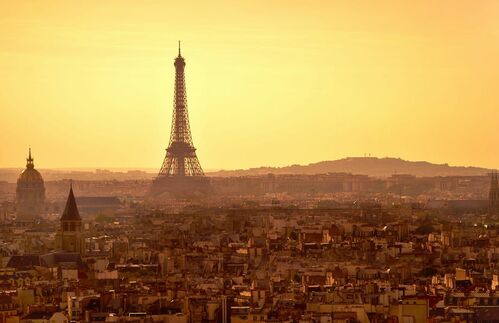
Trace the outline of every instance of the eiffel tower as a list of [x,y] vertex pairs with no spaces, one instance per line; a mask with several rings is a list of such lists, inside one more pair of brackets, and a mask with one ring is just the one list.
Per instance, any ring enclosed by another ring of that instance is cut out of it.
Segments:
[[169,145],[166,151],[166,155],[161,168],[151,187],[151,195],[157,195],[166,192],[176,195],[181,194],[183,195],[206,191],[209,187],[209,181],[205,176],[196,154],[192,139],[189,122],[187,106],[187,102],[184,70],[185,68],[185,61],[181,54],[179,40],[179,46],[178,55],[175,59],[174,64],[176,73],[175,76],[174,105],[170,138]]

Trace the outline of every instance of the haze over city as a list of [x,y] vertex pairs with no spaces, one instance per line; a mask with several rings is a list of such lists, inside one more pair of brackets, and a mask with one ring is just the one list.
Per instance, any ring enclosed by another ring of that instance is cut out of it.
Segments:
[[167,146],[171,120],[173,75],[171,58],[177,51],[177,40],[182,40],[182,50],[186,60],[186,81],[190,122],[198,156],[205,169],[231,169],[311,163],[367,154],[458,165],[496,168],[499,163],[498,109],[499,5],[498,1],[328,1],[272,1],[258,2],[226,1],[195,2],[147,1],[2,1],[0,13],[0,126],[1,132],[0,167],[22,167],[30,144],[41,168],[159,168]]
[[0,323],[499,323],[499,94],[499,1],[278,0],[256,1],[84,0],[0,1]]

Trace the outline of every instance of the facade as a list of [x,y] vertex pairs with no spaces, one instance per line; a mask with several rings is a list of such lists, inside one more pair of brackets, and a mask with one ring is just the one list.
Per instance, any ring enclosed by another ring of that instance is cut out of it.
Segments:
[[498,214],[499,212],[499,195],[498,180],[498,176],[497,172],[493,172],[491,176],[491,183],[489,191],[489,214],[491,215]]
[[45,205],[45,192],[44,181],[41,175],[34,167],[34,160],[31,155],[31,149],[29,149],[29,155],[27,159],[26,169],[18,176],[16,191],[17,213],[17,218],[20,220],[33,220],[43,214]]
[[171,194],[191,195],[194,193],[206,191],[209,187],[208,179],[205,176],[196,154],[192,139],[189,122],[187,104],[184,69],[186,64],[184,59],[181,54],[179,45],[179,52],[174,62],[176,72],[175,77],[174,109],[169,146],[166,150],[166,155],[159,173],[152,185],[150,195],[157,196],[167,192]]
[[118,198],[114,196],[81,196],[77,198],[77,202],[79,210],[83,215],[92,214],[99,214],[112,215],[122,206],[122,202]]
[[62,251],[79,253],[80,255],[84,254],[85,248],[84,239],[82,233],[82,220],[79,214],[72,187],[71,187],[64,211],[60,219],[60,228],[56,235],[56,248]]

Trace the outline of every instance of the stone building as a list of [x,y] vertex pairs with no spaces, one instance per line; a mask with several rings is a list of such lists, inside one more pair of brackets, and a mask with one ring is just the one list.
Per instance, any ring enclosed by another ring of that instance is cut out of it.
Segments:
[[491,182],[489,192],[489,213],[490,215],[499,214],[499,193],[498,180],[498,176],[497,172],[493,172],[491,178]]

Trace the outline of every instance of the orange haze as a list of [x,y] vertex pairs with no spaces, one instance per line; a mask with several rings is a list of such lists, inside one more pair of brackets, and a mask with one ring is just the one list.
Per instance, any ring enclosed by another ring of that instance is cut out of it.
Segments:
[[28,145],[32,145],[36,167],[160,167],[169,138],[172,109],[174,70],[173,65],[178,38],[183,41],[182,52],[186,59],[186,78],[191,127],[200,162],[205,169],[253,167],[263,165],[277,166],[370,154],[463,165],[498,167],[499,160],[499,1],[475,0],[367,1],[292,1],[127,1],[123,0],[47,1],[0,1],[0,167],[23,167]]

